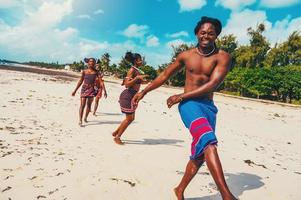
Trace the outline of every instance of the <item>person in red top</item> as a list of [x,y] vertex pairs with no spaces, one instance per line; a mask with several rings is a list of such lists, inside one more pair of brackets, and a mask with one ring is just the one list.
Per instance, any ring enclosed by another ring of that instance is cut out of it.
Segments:
[[[81,102],[79,112],[79,125],[82,126],[82,119],[84,111],[85,106],[86,108],[85,116],[83,121],[87,122],[87,118],[91,109],[91,105],[93,101],[93,99],[97,92],[94,87],[95,85],[95,81],[97,77],[100,77],[100,75],[96,69],[95,67],[96,61],[94,58],[85,58],[84,60],[87,64],[88,65],[88,69],[84,70],[82,70],[80,79],[79,80],[75,89],[72,93],[72,96],[76,96],[75,95],[80,86],[82,85],[80,98]],[[99,84],[103,86],[103,82],[100,81],[100,78],[99,80]]]
[[[107,94],[103,78],[103,74],[100,73],[100,76],[97,77],[95,81],[95,90],[97,90],[97,93],[95,97],[95,101],[94,106],[93,115],[96,116],[96,112],[98,108],[100,98],[102,97],[102,92],[104,92],[104,97],[107,98]],[[102,85],[100,84],[102,81]]]

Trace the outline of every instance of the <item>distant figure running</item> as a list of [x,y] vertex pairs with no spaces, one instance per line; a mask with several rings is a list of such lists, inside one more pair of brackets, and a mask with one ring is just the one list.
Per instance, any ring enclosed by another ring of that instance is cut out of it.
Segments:
[[123,143],[120,138],[121,136],[129,125],[134,121],[135,115],[136,106],[133,105],[132,99],[137,92],[139,91],[141,84],[144,84],[148,82],[144,79],[147,77],[140,69],[138,69],[142,64],[142,59],[140,54],[136,53],[127,52],[125,56],[125,59],[132,64],[132,66],[127,73],[127,75],[123,81],[123,86],[124,84],[126,88],[121,94],[119,100],[120,105],[122,113],[126,114],[126,119],[122,121],[120,125],[117,130],[113,132],[114,141],[118,144],[122,145]]
[[[102,75],[99,71],[99,77],[98,75],[95,81],[95,89],[97,92],[96,96],[95,97],[94,106],[93,115],[96,116],[96,112],[98,108],[99,101],[102,96],[103,91],[104,93],[104,97],[107,98],[107,94],[103,78],[103,73]],[[100,82],[104,83],[101,86]]]
[[217,19],[206,17],[202,17],[195,27],[194,32],[198,40],[198,45],[194,48],[190,49],[179,54],[174,62],[168,66],[158,77],[143,90],[134,96],[133,100],[136,104],[149,92],[159,87],[171,77],[171,75],[184,68],[186,72],[185,86],[183,93],[172,96],[167,99],[167,105],[169,108],[179,103],[178,107],[183,123],[189,130],[192,136],[191,151],[191,156],[186,168],[184,175],[181,181],[174,191],[178,200],[184,200],[184,192],[186,188],[204,162],[206,162],[208,168],[221,194],[223,200],[235,200],[226,183],[221,164],[216,148],[217,140],[215,133],[216,119],[216,115],[218,111],[213,101],[213,93],[224,80],[231,66],[231,56],[226,52],[217,48],[215,42],[222,29],[221,22]]
[[[73,90],[72,96],[75,96],[76,93],[79,88],[82,84],[83,82],[83,85],[81,89],[81,94],[80,99],[81,97],[81,102],[79,112],[79,125],[82,126],[82,119],[85,106],[87,105],[85,114],[84,121],[87,122],[87,118],[91,109],[91,106],[94,96],[96,96],[97,92],[94,87],[96,78],[100,75],[95,68],[96,59],[92,58],[85,58],[84,60],[87,64],[88,65],[88,69],[82,71],[81,76],[74,91]],[[103,87],[104,87],[103,82],[99,81],[101,82],[99,84]]]

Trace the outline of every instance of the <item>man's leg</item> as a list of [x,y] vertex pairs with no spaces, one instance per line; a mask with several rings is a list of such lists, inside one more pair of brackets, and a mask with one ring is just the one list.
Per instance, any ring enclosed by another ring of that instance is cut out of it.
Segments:
[[203,163],[204,162],[204,158],[203,155],[200,159],[196,160],[189,160],[189,162],[187,164],[186,169],[181,181],[178,186],[174,189],[174,191],[176,195],[178,200],[184,200],[184,192],[186,188],[196,174]]
[[205,160],[208,168],[218,188],[221,193],[223,200],[235,200],[237,199],[233,196],[228,187],[225,180],[221,164],[217,151],[217,150],[215,145],[209,145],[206,149],[204,153],[205,157]]

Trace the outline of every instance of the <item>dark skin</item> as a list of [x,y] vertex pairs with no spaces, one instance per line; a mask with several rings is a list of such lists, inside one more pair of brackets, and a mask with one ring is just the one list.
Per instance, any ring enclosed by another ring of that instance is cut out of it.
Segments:
[[[100,87],[100,89],[104,91],[104,97],[107,98],[107,94],[106,89],[104,84],[104,80],[103,80],[101,76],[101,78],[97,77],[96,82],[100,80],[103,84],[102,86],[98,84]],[[95,116],[96,116],[96,112],[98,108],[100,97],[96,96],[95,99],[93,114]]]
[[[213,24],[209,23],[204,23],[200,28],[196,35],[199,44],[197,48],[190,49],[179,54],[175,61],[167,67],[165,71],[163,72],[142,91],[135,95],[133,99],[134,103],[136,104],[149,92],[161,86],[174,74],[185,66],[186,66],[186,77],[184,91],[183,93],[174,95],[167,99],[167,106],[170,108],[181,101],[196,98],[209,99],[213,99],[213,93],[216,89],[223,81],[229,71],[231,63],[231,58],[229,54],[221,50],[215,49],[215,41],[217,37]],[[206,161],[209,170],[213,178],[221,193],[223,200],[237,200],[230,191],[226,183],[216,147],[213,145],[209,145],[201,156],[195,160],[189,160],[186,167],[185,173],[180,183],[174,190],[176,196],[178,200],[184,200],[184,192],[186,188],[198,171],[202,163]]]
[[[124,84],[126,88],[132,88],[137,91],[139,91],[141,83],[142,84],[144,84],[148,82],[144,79],[149,75],[138,75],[134,77],[134,70],[132,67],[128,72],[126,77],[124,81]],[[122,121],[120,125],[112,134],[113,137],[116,144],[122,145],[124,144],[121,140],[120,138],[128,126],[134,121],[135,117],[135,113],[131,113],[133,114],[126,114],[126,118]],[[135,62],[134,66],[136,67],[140,67],[143,63],[140,57]]]
[[[79,110],[79,125],[82,126],[82,119],[84,112],[85,107],[86,107],[85,118],[84,116],[84,121],[87,122],[87,118],[89,114],[91,109],[91,105],[93,101],[93,98],[81,98],[81,102]],[[89,59],[88,64],[88,69],[82,71],[81,76],[74,91],[72,92],[72,96],[75,96],[76,93],[79,88],[82,84],[83,83],[85,74],[96,74],[97,72],[95,68],[95,60],[91,59]],[[100,83],[99,83],[101,87],[104,87],[104,83],[101,81],[101,77],[99,80]]]

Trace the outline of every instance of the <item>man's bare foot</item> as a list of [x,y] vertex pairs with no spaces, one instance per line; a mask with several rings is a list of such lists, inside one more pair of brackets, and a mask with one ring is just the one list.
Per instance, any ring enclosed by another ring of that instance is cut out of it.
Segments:
[[87,123],[88,122],[87,119],[84,119],[84,122]]
[[114,140],[115,143],[119,145],[124,145],[124,144],[119,137],[115,137]]
[[93,111],[93,116],[97,116],[95,111],[94,113]]
[[82,121],[79,121],[78,124],[80,127],[83,127]]
[[118,133],[118,131],[114,131],[112,134],[113,137],[116,137]]
[[177,198],[177,200],[184,200],[184,198],[183,191],[181,191],[176,187],[175,189],[174,187],[174,192]]

